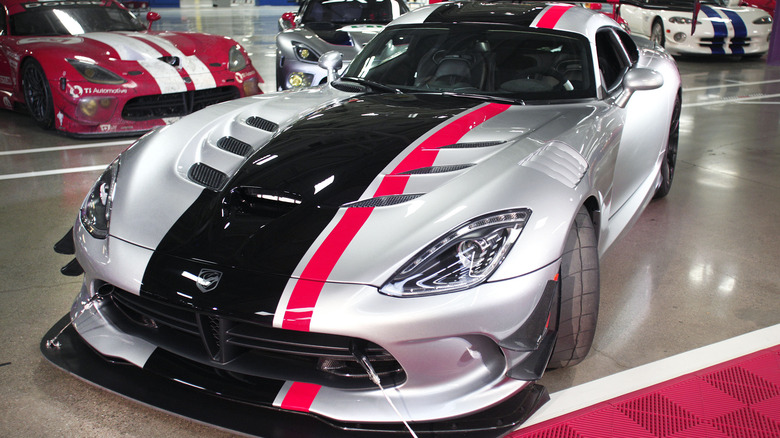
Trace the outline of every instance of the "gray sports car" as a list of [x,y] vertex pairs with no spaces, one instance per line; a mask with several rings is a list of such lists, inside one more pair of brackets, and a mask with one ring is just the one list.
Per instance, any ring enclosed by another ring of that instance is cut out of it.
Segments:
[[[148,376],[194,393],[211,393],[277,413],[300,412],[345,430],[411,430],[503,431],[519,423],[545,399],[536,383],[546,368],[570,366],[584,360],[593,339],[599,303],[599,257],[631,226],[652,198],[668,194],[674,173],[680,111],[681,82],[674,59],[645,39],[632,38],[609,17],[577,6],[528,2],[446,2],[418,9],[397,19],[367,44],[339,78],[340,55],[328,52],[318,59],[330,78],[325,85],[302,90],[256,96],[212,106],[141,138],[111,164],[85,199],[71,234],[57,246],[64,252],[75,245],[76,260],[65,271],[85,273],[83,287],[69,314],[75,328],[68,340],[89,345],[85,353],[133,365],[135,376]],[[56,357],[57,339],[50,338],[44,353]]]
[[303,0],[297,13],[287,12],[279,20],[279,27],[282,32],[276,36],[277,53],[276,58],[277,90],[303,87],[320,84],[325,78],[325,73],[317,64],[320,56],[328,51],[337,50],[343,54],[345,66],[353,58],[368,41],[381,31],[386,24],[410,10],[403,0]]

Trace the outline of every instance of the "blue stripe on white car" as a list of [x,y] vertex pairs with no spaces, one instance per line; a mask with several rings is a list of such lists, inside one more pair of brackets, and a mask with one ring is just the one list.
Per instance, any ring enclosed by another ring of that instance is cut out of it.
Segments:
[[[701,8],[701,12],[703,12],[709,17],[713,27],[715,42],[714,40],[711,46],[711,50],[713,54],[725,54],[725,49],[723,47],[728,36],[728,30],[726,25],[723,21],[723,18],[715,10],[708,6],[702,4]],[[721,39],[724,42],[721,44],[717,44],[717,39]]]
[[[735,35],[734,36],[735,39],[743,39],[747,37],[747,28],[743,20],[738,13],[730,10],[722,10],[723,13],[731,20],[734,30]],[[730,46],[732,53],[737,54],[744,54],[744,47],[740,44],[736,44],[735,45],[733,41]]]

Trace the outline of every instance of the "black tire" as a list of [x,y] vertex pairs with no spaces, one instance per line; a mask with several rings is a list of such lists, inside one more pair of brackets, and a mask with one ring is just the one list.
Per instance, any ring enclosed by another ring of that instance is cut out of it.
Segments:
[[52,94],[48,81],[40,64],[35,59],[30,59],[24,62],[22,69],[22,83],[25,102],[29,111],[37,123],[45,129],[51,129],[54,125],[54,112]]
[[666,148],[663,161],[661,167],[661,182],[654,195],[654,199],[658,199],[666,196],[669,192],[674,178],[679,139],[679,129],[681,106],[681,98],[678,92],[670,124],[669,137]]
[[662,47],[666,46],[665,45],[665,39],[664,28],[663,24],[660,19],[656,19],[652,25],[650,39]]
[[594,337],[598,315],[599,301],[599,264],[596,234],[592,221],[586,209],[582,207],[578,213],[568,233],[560,268],[559,295],[553,307],[551,318],[557,328],[557,340],[548,365],[549,369],[563,368],[575,365],[583,360],[590,350]]

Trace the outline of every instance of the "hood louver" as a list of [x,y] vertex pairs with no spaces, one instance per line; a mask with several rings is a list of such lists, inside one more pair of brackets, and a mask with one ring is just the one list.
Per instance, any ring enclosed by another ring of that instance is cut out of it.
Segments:
[[233,137],[223,137],[218,140],[216,145],[219,148],[240,156],[247,156],[254,150],[249,144],[239,140]]
[[582,156],[569,146],[558,142],[553,142],[541,148],[529,156],[519,163],[522,166],[534,169],[543,173],[571,188],[576,187],[583,177],[588,167],[588,163]]
[[410,201],[422,196],[422,194],[406,194],[402,195],[396,195],[377,197],[359,201],[343,204],[342,207],[357,208],[370,208],[391,206]]
[[224,185],[228,178],[226,174],[203,163],[196,163],[189,169],[188,176],[191,180],[212,190],[218,190]]
[[426,167],[415,169],[410,170],[403,172],[397,173],[400,175],[412,175],[435,174],[442,173],[453,172],[465,169],[474,166],[474,164],[470,163],[468,164],[453,165],[441,166],[436,166]]
[[478,148],[482,148],[495,146],[506,142],[503,141],[488,141],[484,142],[457,143],[443,146],[437,149],[457,149]]
[[246,122],[247,125],[260,129],[265,131],[272,132],[276,131],[278,129],[278,125],[275,123],[257,116],[252,116],[247,119]]

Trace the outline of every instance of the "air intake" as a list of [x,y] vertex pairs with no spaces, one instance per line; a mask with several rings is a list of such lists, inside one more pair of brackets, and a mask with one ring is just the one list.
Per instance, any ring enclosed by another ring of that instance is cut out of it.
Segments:
[[402,195],[394,195],[371,198],[369,199],[343,204],[342,207],[357,208],[369,208],[390,206],[410,201],[422,196],[422,194],[406,194]]
[[399,175],[412,175],[433,174],[453,172],[465,169],[474,166],[473,162],[468,164],[455,165],[441,166],[436,166],[426,167],[414,169],[399,173]]
[[223,137],[218,140],[216,145],[219,148],[240,156],[247,156],[254,150],[249,144],[239,140],[233,137]]
[[195,163],[190,169],[187,176],[193,181],[213,190],[219,190],[224,185],[228,178],[226,174],[203,163]]
[[265,119],[255,116],[247,118],[246,123],[248,125],[265,131],[272,132],[276,131],[278,128],[277,124]]

